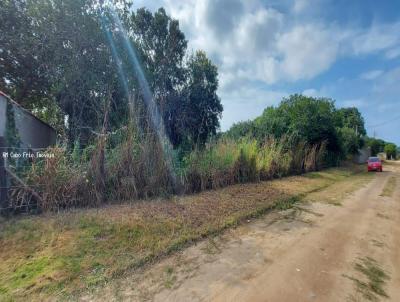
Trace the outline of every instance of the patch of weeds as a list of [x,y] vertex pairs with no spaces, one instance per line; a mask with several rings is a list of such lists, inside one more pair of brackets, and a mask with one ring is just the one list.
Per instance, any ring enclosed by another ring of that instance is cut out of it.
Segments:
[[14,295],[17,289],[19,291],[23,290],[28,293],[35,290],[48,291],[50,286],[55,282],[53,272],[59,267],[60,263],[57,259],[53,259],[48,257],[36,257],[38,258],[33,258],[20,265],[16,266],[16,268],[6,274],[0,276],[0,297],[6,296],[5,297]]
[[173,267],[169,266],[167,266],[165,270],[165,272],[168,276],[169,275],[173,274],[174,270]]
[[391,218],[389,216],[381,213],[377,213],[377,217],[381,217],[380,218],[389,220]]
[[380,297],[389,298],[383,287],[390,277],[378,264],[375,260],[369,257],[360,258],[358,262],[354,265],[355,270],[360,273],[361,273],[365,280],[361,280],[354,277],[345,275],[348,278],[354,282],[356,286],[357,290],[366,300],[371,301],[378,301]]
[[174,275],[174,271],[173,267],[169,266],[168,265],[165,269],[165,277],[164,286],[169,289],[171,289],[175,283],[177,279],[178,278]]
[[389,178],[384,187],[380,196],[388,197],[392,197],[393,194],[396,187],[396,178],[393,176]]
[[90,274],[88,274],[85,278],[85,283],[88,288],[92,287],[102,283],[106,280],[104,275],[105,271],[105,266],[99,263],[95,263],[92,267]]
[[385,246],[385,244],[380,241],[373,239],[372,238],[371,242],[374,246],[379,247],[381,248]]
[[291,197],[286,199],[284,199],[278,202],[274,205],[274,209],[279,210],[286,210],[291,209],[294,205],[295,204],[300,201],[300,198],[296,196]]
[[35,259],[30,261],[18,268],[16,270],[11,278],[12,280],[12,287],[15,288],[30,286],[32,285],[32,281],[39,275],[45,272],[46,268],[50,265],[50,259],[46,257]]
[[221,252],[221,250],[218,246],[214,239],[215,238],[210,237],[208,240],[206,245],[202,250],[207,254],[213,255]]

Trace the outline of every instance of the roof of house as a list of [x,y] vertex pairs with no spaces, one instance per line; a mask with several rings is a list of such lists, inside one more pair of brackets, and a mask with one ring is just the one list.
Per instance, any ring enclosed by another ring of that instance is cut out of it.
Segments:
[[0,96],[2,96],[6,98],[9,102],[16,106],[25,113],[28,114],[33,117],[38,121],[47,126],[55,131],[55,129],[47,123],[40,119],[31,112],[28,110],[24,108],[19,104],[15,101],[9,96],[0,90]]

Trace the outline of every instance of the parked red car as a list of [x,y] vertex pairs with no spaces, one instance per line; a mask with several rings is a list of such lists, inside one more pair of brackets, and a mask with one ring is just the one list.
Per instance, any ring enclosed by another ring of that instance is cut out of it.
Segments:
[[372,171],[376,171],[381,172],[383,171],[382,161],[377,157],[369,157],[368,162],[368,172]]

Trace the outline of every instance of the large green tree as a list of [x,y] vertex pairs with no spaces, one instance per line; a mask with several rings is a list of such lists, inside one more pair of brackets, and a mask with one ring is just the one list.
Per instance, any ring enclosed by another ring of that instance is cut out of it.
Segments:
[[5,0],[0,2],[0,89],[19,101],[23,105],[31,108],[33,104],[47,99],[50,84],[49,77],[49,61],[53,59],[53,54],[50,50],[45,36],[37,34],[35,20],[31,17],[32,11],[31,4],[24,0]]
[[185,109],[186,118],[185,127],[189,138],[196,144],[204,144],[210,135],[215,135],[219,127],[219,121],[223,108],[220,99],[217,94],[218,84],[218,75],[217,68],[207,57],[204,51],[197,51],[194,55],[190,56],[188,63],[188,82],[186,86],[186,111]]
[[284,99],[277,108],[271,107],[266,109],[260,117],[255,120],[256,130],[256,135],[260,138],[271,135],[278,137],[285,135],[290,135],[294,142],[301,140],[311,144],[326,142],[328,150],[338,154],[340,147],[337,132],[335,128],[334,116],[335,108],[332,100],[324,98],[314,98],[296,94]]
[[343,155],[350,155],[357,154],[364,145],[364,138],[366,134],[366,128],[365,130],[364,120],[361,114],[358,109],[354,107],[348,108],[341,108],[335,111],[335,120],[338,133],[340,137],[340,141],[342,149]]
[[386,143],[384,147],[384,151],[386,154],[388,159],[396,159],[397,155],[397,146],[393,143]]
[[365,136],[366,135],[366,131],[365,127],[364,120],[359,110],[355,107],[352,107],[348,108],[341,108],[337,110],[336,109],[335,116],[337,127],[342,128],[346,127],[347,128],[353,129],[356,134],[357,135],[361,136]]

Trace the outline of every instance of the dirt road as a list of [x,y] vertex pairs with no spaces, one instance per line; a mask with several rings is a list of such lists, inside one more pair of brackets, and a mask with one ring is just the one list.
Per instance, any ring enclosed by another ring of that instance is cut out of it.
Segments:
[[[339,188],[334,186],[308,197],[321,202],[306,203],[292,210],[269,215],[263,219],[250,223],[202,245],[193,247],[184,252],[180,259],[180,264],[170,270],[171,285],[157,293],[153,299],[157,301],[297,301],[400,301],[400,165],[392,165],[383,173],[378,173],[360,189],[341,201],[341,205],[324,204],[324,199],[335,193]],[[347,186],[345,182],[337,186]]]

